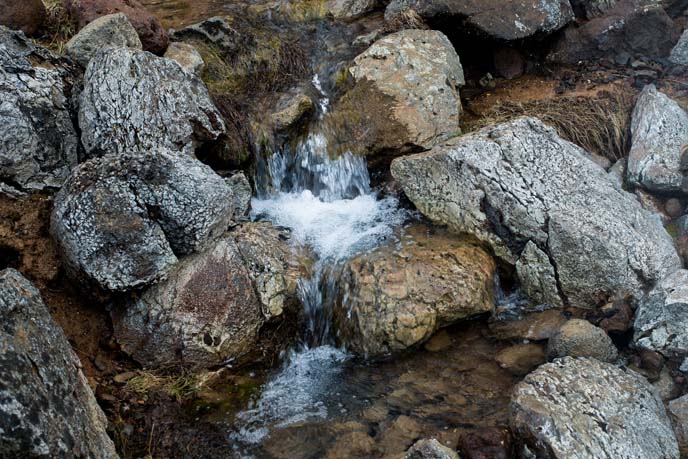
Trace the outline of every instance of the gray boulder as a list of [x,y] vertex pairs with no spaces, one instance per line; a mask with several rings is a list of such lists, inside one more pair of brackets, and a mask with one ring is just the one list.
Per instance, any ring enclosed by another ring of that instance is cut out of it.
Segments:
[[185,154],[155,149],[147,153],[115,154],[93,159],[81,164],[72,174],[56,197],[51,220],[51,232],[61,252],[68,270],[76,279],[93,282],[102,289],[113,291],[123,291],[144,286],[163,278],[180,256],[199,250],[206,242],[225,230],[233,218],[236,207],[234,189],[207,166]]
[[583,319],[571,319],[562,326],[553,337],[549,338],[547,349],[547,355],[549,359],[553,359],[567,356],[574,357],[588,357],[607,362],[614,362],[618,357],[618,352],[616,347],[605,331]]
[[78,161],[78,138],[72,119],[71,98],[72,86],[79,77],[71,60],[54,54],[46,49],[36,46],[21,33],[0,26],[0,126],[0,188],[16,193],[28,191],[59,188]]
[[640,304],[636,312],[636,318],[634,324],[634,342],[637,347],[658,352],[668,357],[688,357],[688,270],[682,269],[673,273],[661,281],[650,294],[648,299]]
[[506,2],[499,0],[447,0],[443,1],[423,0],[392,0],[386,8],[385,17],[386,21],[393,21],[400,15],[408,14],[409,9],[428,23],[448,33],[456,32],[462,29],[473,29],[494,39],[508,41],[517,40],[537,35],[552,33],[568,24],[575,16],[568,0],[533,0]]
[[66,47],[66,52],[84,67],[86,67],[91,59],[95,56],[96,52],[107,47],[125,47],[137,49],[142,49],[142,44],[136,31],[125,15],[121,13],[102,16],[89,23],[67,42]]
[[521,457],[582,459],[587,458],[663,459],[679,459],[678,445],[661,399],[644,377],[626,368],[621,368],[594,359],[565,357],[552,363],[542,365],[514,388],[510,409],[510,426],[519,445]]
[[437,439],[424,439],[416,442],[406,453],[404,459],[459,459],[459,455],[451,449],[443,445]]
[[172,42],[168,47],[163,57],[175,60],[186,70],[192,73],[199,74],[204,66],[204,61],[201,55],[193,45],[182,42]]
[[174,60],[157,57],[147,52],[125,48],[110,48],[99,51],[88,66],[85,76],[84,89],[80,97],[79,124],[82,131],[81,139],[88,156],[96,156],[111,153],[144,153],[149,150],[165,149],[193,154],[197,144],[215,139],[226,130],[221,115],[211,101],[207,90],[202,81],[195,75],[186,71]]
[[676,192],[682,189],[684,178],[682,171],[682,155],[688,142],[688,115],[678,104],[656,89],[654,85],[647,85],[638,98],[632,116],[631,126],[632,144],[627,163],[627,179],[632,185],[641,186],[651,191],[666,192]]
[[669,57],[669,60],[673,63],[679,65],[688,66],[688,28],[682,34],[677,44],[673,47]]
[[63,332],[53,321],[37,289],[16,270],[7,269],[0,272],[0,350],[0,440],[0,456],[4,458],[64,458],[68,457],[117,458],[114,445],[106,432],[107,421],[84,377],[79,360],[72,350]]
[[[526,289],[545,291],[552,290],[551,273],[555,273],[557,291],[562,303],[589,309],[620,292],[642,298],[646,288],[680,267],[681,263],[670,238],[658,218],[642,208],[632,195],[616,188],[603,169],[591,161],[584,150],[558,137],[555,131],[534,118],[519,118],[453,140],[428,152],[395,159],[391,166],[392,174],[407,196],[426,217],[459,233],[468,233],[488,243],[498,257],[511,264],[516,265],[530,241],[547,257],[528,256],[528,274],[520,278]],[[542,266],[536,271],[533,266],[537,259]],[[539,276],[541,282],[532,285]],[[540,271],[540,276],[530,275]]]

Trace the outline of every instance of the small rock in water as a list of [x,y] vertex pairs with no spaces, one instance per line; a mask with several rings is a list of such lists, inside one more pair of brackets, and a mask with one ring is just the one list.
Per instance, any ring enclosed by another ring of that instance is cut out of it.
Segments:
[[460,449],[462,453],[461,459],[510,459],[514,457],[513,450],[513,441],[509,429],[505,427],[494,427],[492,428],[480,428],[461,435],[459,442]]
[[496,360],[500,366],[515,375],[522,376],[527,374],[538,366],[546,362],[545,352],[542,345],[538,344],[531,343],[527,344],[518,344],[505,349],[496,355]]
[[589,357],[608,362],[614,362],[618,357],[618,352],[612,341],[604,330],[595,326],[586,320],[576,319],[572,319],[561,326],[557,333],[549,339],[547,350],[547,357],[551,359],[567,356],[576,357]]
[[459,459],[459,455],[456,452],[445,446],[435,439],[430,439],[428,440],[420,440],[413,444],[413,445],[407,452],[404,459]]
[[489,326],[490,330],[495,337],[502,340],[523,339],[538,341],[548,339],[558,331],[562,324],[567,321],[566,316],[559,310],[552,309],[545,311],[528,314],[524,317],[516,320],[490,321]]

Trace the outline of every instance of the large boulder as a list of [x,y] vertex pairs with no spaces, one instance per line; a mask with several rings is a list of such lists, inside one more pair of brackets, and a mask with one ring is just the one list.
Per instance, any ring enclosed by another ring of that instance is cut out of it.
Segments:
[[80,363],[61,329],[54,323],[37,289],[16,270],[7,269],[0,272],[0,354],[0,455],[4,458],[51,458],[66,457],[117,458],[114,445],[106,432],[107,420],[97,403],[81,370]]
[[[518,118],[453,140],[428,152],[395,159],[391,167],[392,174],[405,193],[421,212],[437,224],[445,225],[455,232],[470,234],[490,244],[496,255],[508,263],[517,265],[530,241],[546,256],[535,257],[526,252],[530,268],[520,281],[533,291],[550,292],[554,287],[562,303],[577,307],[590,308],[606,303],[607,299],[620,293],[642,298],[646,288],[680,267],[681,263],[670,238],[658,218],[642,208],[634,196],[615,187],[602,168],[589,159],[589,155],[579,147],[560,138],[553,129],[534,118]],[[537,272],[543,273],[541,282],[531,288]],[[540,259],[541,269],[532,269],[535,261]],[[555,273],[556,285],[551,282],[551,272]]]
[[676,44],[672,49],[670,54],[669,59],[672,63],[679,65],[688,66],[688,28],[682,34],[679,40]]
[[101,49],[107,47],[127,47],[137,49],[142,49],[142,45],[136,31],[123,13],[116,13],[98,18],[88,24],[66,43],[66,52],[84,67],[86,67],[91,59]]
[[13,0],[0,0],[0,25],[5,26],[13,30],[20,30],[30,36],[34,35],[38,33],[46,18],[46,10],[42,0],[25,0],[21,1]]
[[168,43],[168,35],[158,19],[148,12],[138,0],[61,0],[63,5],[77,24],[78,28],[82,29],[89,23],[102,16],[118,13],[125,14],[137,32],[143,45],[144,50],[157,54],[165,53]]
[[391,22],[400,15],[409,14],[408,10],[412,11],[432,26],[449,33],[457,32],[463,29],[473,29],[493,39],[509,41],[522,39],[537,35],[549,34],[563,27],[574,18],[573,10],[568,0],[531,0],[506,2],[501,0],[447,0],[443,1],[423,0],[392,0],[386,8],[385,19]]
[[682,269],[673,273],[661,281],[650,294],[648,299],[640,304],[636,312],[636,318],[634,324],[634,342],[637,347],[658,352],[668,357],[688,357],[688,270]]
[[0,183],[17,193],[48,188],[59,188],[78,161],[78,138],[72,118],[71,92],[78,75],[71,60],[54,54],[46,49],[36,46],[21,33],[0,26],[0,125]]
[[632,115],[631,126],[632,145],[629,153],[627,167],[627,179],[630,184],[643,187],[649,190],[659,192],[677,192],[682,190],[684,180],[682,160],[682,155],[688,143],[688,114],[674,101],[656,89],[654,85],[647,85],[638,98]]
[[113,291],[123,291],[144,286],[161,279],[177,261],[177,256],[191,253],[201,248],[209,239],[224,232],[234,216],[234,191],[227,181],[217,175],[207,166],[184,154],[159,150],[142,155],[138,153],[106,156],[82,163],[72,174],[56,197],[51,222],[51,232],[61,252],[68,271],[77,279],[93,282],[102,289]]
[[548,57],[553,62],[569,64],[575,64],[582,60],[596,60],[602,58],[614,59],[620,56],[665,58],[678,38],[679,31],[658,0],[620,0],[601,17],[596,17],[579,27],[570,26],[565,30]]
[[354,59],[354,64],[349,70],[357,85],[344,96],[332,114],[332,119],[342,123],[335,131],[344,133],[342,138],[335,139],[341,149],[362,153],[394,150],[425,149],[460,133],[459,122],[461,111],[459,89],[464,83],[464,75],[458,55],[445,35],[438,31],[422,30],[404,30],[379,39],[368,49]]
[[165,280],[149,288],[138,297],[113,311],[113,324],[116,337],[122,348],[148,369],[175,366],[196,370],[215,366],[240,357],[254,348],[259,329],[267,319],[280,315],[290,302],[296,302],[297,280],[303,273],[294,254],[285,243],[285,232],[266,223],[249,223],[226,235],[202,252],[185,257],[173,270]]
[[540,367],[517,385],[513,392],[510,409],[510,426],[520,446],[522,457],[535,457],[545,459],[565,458],[569,459],[598,458],[679,459],[678,445],[661,399],[644,377],[626,368],[620,368],[594,359],[566,357]]
[[355,352],[373,357],[401,351],[426,341],[437,330],[461,319],[492,311],[494,302],[493,289],[496,265],[490,255],[481,247],[450,235],[440,234],[428,235],[426,226],[417,226],[409,229],[399,245],[395,243],[355,257],[345,265],[340,281],[340,297],[335,310],[335,319],[342,341]]
[[126,48],[108,48],[98,52],[89,65],[85,74],[84,88],[80,97],[79,124],[82,131],[81,139],[87,154],[91,156],[112,153],[143,153],[160,148],[192,154],[197,144],[215,139],[225,131],[224,120],[211,100],[204,84],[197,76],[184,70],[176,61],[157,57],[147,52]]

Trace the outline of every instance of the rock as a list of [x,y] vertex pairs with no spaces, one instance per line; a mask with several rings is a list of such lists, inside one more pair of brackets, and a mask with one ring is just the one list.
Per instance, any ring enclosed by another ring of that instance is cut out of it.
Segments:
[[460,239],[444,234],[426,235],[421,225],[407,230],[410,237],[404,237],[401,243],[389,245],[351,259],[344,267],[340,282],[340,298],[347,298],[345,303],[340,299],[334,313],[341,339],[355,352],[374,357],[400,351],[428,340],[436,330],[464,318],[491,311],[493,307],[493,286],[495,271],[494,261],[483,249]]
[[641,303],[636,311],[636,317],[634,325],[634,340],[637,347],[659,352],[667,357],[688,357],[688,270],[681,269],[673,273],[659,283],[646,300]]
[[[592,457],[677,459],[679,455],[677,443],[662,402],[649,383],[640,375],[632,371],[593,359],[565,357],[552,363],[541,366],[515,387],[510,408],[510,426],[525,457],[552,458],[588,458]],[[526,448],[531,454],[525,455]]]
[[608,172],[608,177],[617,188],[623,189],[624,183],[624,179],[626,175],[627,162],[627,158],[621,158],[612,165]]
[[54,323],[37,289],[16,270],[8,269],[0,271],[0,347],[0,401],[0,449],[2,457],[12,458],[17,457],[47,458],[64,457],[117,458],[113,442],[106,433],[107,421],[84,377],[78,357],[74,353],[62,330]]
[[497,354],[496,360],[500,366],[516,376],[524,376],[538,366],[546,362],[545,353],[542,346],[537,344],[529,343],[527,344],[518,344],[505,349]]
[[614,344],[605,331],[597,327],[585,320],[577,319],[571,319],[563,325],[555,335],[549,339],[547,349],[547,355],[549,359],[553,359],[567,356],[576,357],[588,357],[607,362],[614,362],[618,357],[618,352]]
[[[590,160],[584,150],[558,137],[553,129],[532,118],[518,118],[453,140],[428,152],[397,158],[392,163],[390,171],[407,196],[425,216],[457,233],[468,233],[489,244],[496,255],[507,263],[516,264],[530,241],[547,257],[540,256],[543,284],[530,285],[532,276],[520,278],[525,289],[542,290],[542,285],[551,288],[551,281],[547,281],[553,270],[556,274],[558,294],[563,304],[587,309],[606,303],[607,299],[621,292],[639,298],[644,297],[646,288],[680,267],[680,260],[660,220],[642,208],[632,195],[615,187],[604,170]],[[535,272],[532,261],[539,257],[528,256],[529,273]]]
[[672,400],[667,405],[668,414],[671,420],[678,443],[683,454],[688,450],[688,395]]
[[672,218],[676,218],[680,217],[683,213],[684,207],[680,200],[675,198],[669,198],[665,204],[664,209],[667,215]]
[[631,126],[632,145],[628,156],[627,179],[632,185],[641,186],[654,192],[676,192],[681,190],[684,178],[681,170],[682,150],[688,142],[688,114],[675,102],[659,91],[652,85],[647,85],[638,98],[632,115]]
[[664,402],[666,402],[681,395],[682,389],[675,382],[668,369],[664,368],[659,374],[657,380],[652,383],[657,393]]
[[204,60],[200,54],[193,45],[182,42],[173,42],[168,47],[164,55],[165,58],[172,59],[178,62],[181,66],[183,68],[191,73],[200,74],[200,73],[204,66]]
[[337,19],[342,19],[353,18],[369,12],[375,9],[379,4],[378,0],[327,0],[325,6],[326,9],[330,15]]
[[135,49],[142,49],[142,45],[137,33],[125,15],[120,13],[100,17],[89,23],[67,42],[66,47],[66,52],[84,67],[86,67],[91,59],[95,56],[96,52],[107,47],[127,47]]
[[586,19],[591,19],[602,16],[616,5],[617,0],[571,0],[571,5],[576,13]]
[[199,38],[206,42],[210,43],[217,47],[220,51],[232,55],[238,53],[239,49],[246,38],[230,24],[226,18],[219,16],[215,16],[207,19],[203,21],[172,32],[173,38],[177,40],[184,40],[192,38]]
[[285,131],[295,126],[302,120],[313,113],[315,108],[314,104],[311,98],[305,94],[301,93],[283,99],[279,104],[276,111],[271,116],[272,123],[276,131]]
[[142,154],[109,155],[82,163],[72,174],[56,197],[51,220],[51,232],[60,250],[68,271],[75,279],[94,282],[100,288],[112,291],[124,291],[144,286],[162,279],[177,261],[177,257],[199,250],[206,242],[224,231],[232,220],[235,207],[233,189],[207,166],[184,154],[159,150]]
[[463,459],[510,459],[514,457],[512,439],[508,427],[488,427],[473,430],[461,435],[459,439],[459,445]]
[[404,459],[459,459],[459,455],[456,452],[445,446],[435,439],[424,439],[416,442],[407,452]]
[[400,415],[391,424],[384,426],[379,438],[379,445],[387,456],[401,453],[414,444],[415,440],[420,437],[422,430],[421,424],[415,419],[405,415]]
[[517,49],[506,47],[501,47],[493,54],[493,62],[496,70],[501,76],[507,79],[513,79],[522,75],[525,69],[526,64],[522,54]]
[[627,301],[617,299],[602,307],[601,312],[603,312],[605,318],[600,321],[599,327],[609,334],[622,335],[632,328],[634,315],[633,311]]
[[22,1],[12,0],[0,0],[0,26],[5,26],[13,30],[21,30],[27,35],[31,36],[35,35],[39,32],[46,18],[46,10],[42,0],[26,0]]
[[224,179],[233,191],[232,203],[234,216],[239,219],[243,219],[247,216],[250,206],[253,193],[250,182],[243,172],[238,172]]
[[548,56],[549,61],[565,64],[575,64],[581,61],[595,61],[602,58],[612,58],[624,54],[638,57],[665,58],[678,38],[678,28],[656,0],[618,0],[615,6],[600,17],[594,18],[579,27],[570,26],[566,28]]
[[79,124],[82,131],[81,140],[89,156],[111,153],[143,153],[161,148],[192,154],[197,144],[216,139],[225,131],[225,125],[221,115],[212,102],[205,86],[197,76],[183,70],[176,61],[156,57],[146,52],[124,48],[100,50],[96,55],[86,71],[84,89],[80,97]]
[[555,307],[563,308],[563,303],[558,291],[556,275],[554,268],[549,261],[548,255],[539,249],[535,243],[528,241],[521,255],[516,263],[516,270],[517,276],[523,287],[525,295],[538,302],[548,304]]
[[669,61],[677,65],[688,66],[688,28],[683,33],[674,47],[673,47],[669,56]]
[[450,34],[461,30],[472,29],[492,39],[503,41],[517,40],[538,35],[548,34],[560,29],[575,18],[569,0],[530,0],[515,2],[504,2],[500,0],[485,0],[475,1],[453,0],[440,2],[429,0],[392,0],[386,8],[385,17],[386,21],[393,21],[399,14],[408,14],[408,10],[412,10],[431,26]]
[[35,45],[22,34],[0,26],[0,123],[3,127],[0,131],[0,183],[7,192],[19,193],[29,191],[59,188],[78,161],[78,139],[72,119],[71,93],[73,84],[79,77],[71,61]]
[[518,339],[539,341],[551,338],[559,329],[563,323],[567,320],[560,310],[554,309],[544,311],[531,313],[515,320],[504,320],[492,321],[488,324],[491,332],[497,339],[504,340],[511,340]]
[[449,40],[441,32],[426,30],[404,30],[379,39],[367,50],[354,59],[354,64],[349,70],[357,84],[339,102],[330,118],[341,121],[345,126],[341,138],[334,142],[341,144],[341,149],[363,154],[382,151],[405,151],[410,149],[427,148],[460,132],[459,123],[461,108],[458,88],[464,84],[464,77],[459,58]]
[[77,23],[79,29],[83,28],[89,23],[102,16],[118,13],[124,13],[137,32],[144,49],[158,55],[164,53],[168,44],[168,36],[160,21],[147,11],[143,5],[136,0],[60,0],[70,15]]

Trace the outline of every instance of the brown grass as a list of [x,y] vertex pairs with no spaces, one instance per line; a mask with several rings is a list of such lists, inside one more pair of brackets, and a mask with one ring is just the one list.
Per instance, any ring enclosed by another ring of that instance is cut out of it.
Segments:
[[164,374],[146,371],[141,371],[138,375],[126,382],[125,390],[140,396],[146,396],[153,391],[160,392],[175,398],[179,402],[192,398],[204,385],[210,377],[210,373],[189,373],[183,372],[179,374]]
[[43,0],[47,13],[47,17],[44,25],[46,32],[45,45],[49,48],[59,53],[64,54],[64,46],[69,39],[76,33],[76,25],[62,4],[61,0]]
[[506,121],[521,116],[530,116],[538,118],[555,128],[561,137],[584,148],[588,151],[615,161],[627,155],[630,138],[630,120],[635,98],[632,94],[622,91],[602,91],[595,97],[587,96],[563,97],[519,103],[504,101],[499,103],[486,112],[484,116],[463,128],[467,132],[493,124]]

